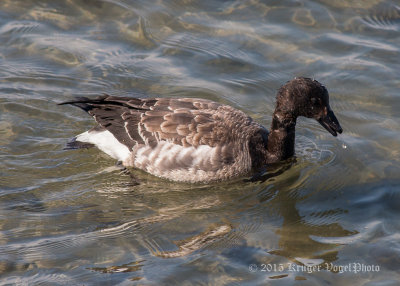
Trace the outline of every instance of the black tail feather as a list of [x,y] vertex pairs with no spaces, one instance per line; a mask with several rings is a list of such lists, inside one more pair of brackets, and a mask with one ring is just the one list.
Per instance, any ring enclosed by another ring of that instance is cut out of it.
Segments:
[[90,143],[77,141],[75,136],[71,141],[67,143],[65,148],[63,149],[66,150],[71,150],[82,149],[86,149],[90,148],[95,147],[95,145]]
[[75,97],[75,100],[58,103],[58,105],[63,105],[70,104],[80,108],[88,113],[92,109],[100,105],[104,105],[123,106],[139,110],[147,110],[150,108],[141,106],[142,104],[141,100],[136,98],[120,97],[115,97],[104,94],[106,95],[99,96],[95,98],[79,97]]
[[[154,103],[151,99],[147,101],[139,98],[119,97],[104,95],[94,98],[78,97],[74,100],[58,103],[61,105],[70,104],[80,108],[85,111],[94,118],[99,125],[113,134],[118,141],[126,146],[131,150],[136,143],[144,143],[143,139],[137,131],[137,126],[133,126],[130,130],[129,125],[137,125],[140,118],[141,114],[149,110]],[[71,148],[68,149],[85,148],[90,148],[85,144],[71,143]],[[126,132],[128,131],[133,131],[130,133]]]

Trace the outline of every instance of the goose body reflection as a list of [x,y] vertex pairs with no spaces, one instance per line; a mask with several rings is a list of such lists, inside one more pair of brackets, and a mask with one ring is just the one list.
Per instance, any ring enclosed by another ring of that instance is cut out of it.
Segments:
[[294,155],[295,135],[295,128],[297,117],[302,116],[315,119],[334,136],[343,131],[329,104],[329,95],[327,89],[317,81],[307,78],[295,78],[281,87],[277,94],[276,107],[274,112],[270,132],[243,112],[230,106],[204,99],[186,98],[140,98],[103,96],[92,99],[80,98],[60,104],[71,104],[84,110],[94,117],[98,125],[90,130],[79,135],[66,145],[69,149],[96,147],[121,162],[124,166],[138,168],[154,175],[174,181],[200,183],[224,180],[254,172],[269,164],[285,160]]

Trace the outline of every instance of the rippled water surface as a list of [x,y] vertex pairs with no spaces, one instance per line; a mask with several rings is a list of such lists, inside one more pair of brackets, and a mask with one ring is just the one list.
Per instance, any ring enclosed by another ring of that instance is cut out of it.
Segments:
[[[240,285],[398,285],[400,264],[400,100],[399,96],[400,84],[400,7],[398,1],[369,0],[269,1],[209,1],[63,0],[55,1],[25,0],[1,0],[0,5],[0,283],[10,285]],[[63,150],[67,140],[93,126],[94,120],[76,107],[55,105],[76,96],[94,96],[105,93],[124,96],[196,97],[207,98],[239,108],[267,127],[271,122],[276,90],[294,76],[314,77],[326,85],[331,95],[331,105],[345,132],[335,139],[314,120],[299,119],[296,131],[296,161],[268,169],[263,181],[249,182],[241,179],[212,185],[192,185],[172,183],[135,170],[130,174],[121,170],[113,159],[95,149],[72,151]],[[140,177],[140,186],[132,183],[132,176]]]

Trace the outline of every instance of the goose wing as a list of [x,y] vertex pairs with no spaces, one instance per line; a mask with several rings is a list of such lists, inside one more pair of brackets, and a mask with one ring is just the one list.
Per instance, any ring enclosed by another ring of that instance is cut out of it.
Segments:
[[71,104],[80,108],[92,115],[98,124],[112,133],[117,140],[132,150],[133,145],[140,144],[156,146],[158,141],[166,141],[186,147],[204,145],[214,146],[226,144],[233,141],[235,136],[239,131],[238,126],[250,124],[251,120],[246,114],[229,106],[220,104],[209,100],[189,98],[140,98],[118,97],[106,95],[91,99],[82,97],[72,101],[65,102],[60,104]]

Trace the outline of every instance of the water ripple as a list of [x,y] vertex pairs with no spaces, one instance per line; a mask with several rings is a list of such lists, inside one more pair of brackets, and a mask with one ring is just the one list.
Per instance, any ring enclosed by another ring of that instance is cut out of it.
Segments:
[[228,225],[223,225],[221,226],[217,226],[203,232],[195,236],[186,239],[181,241],[177,241],[174,243],[178,246],[179,250],[173,251],[166,251],[162,250],[160,246],[154,241],[147,240],[147,244],[153,254],[160,257],[165,258],[174,258],[179,257],[186,256],[198,250],[216,242],[231,231],[231,227]]
[[347,46],[352,46],[354,45],[362,47],[369,47],[371,48],[384,50],[387,51],[396,52],[400,49],[397,46],[389,44],[390,43],[385,43],[366,38],[360,37],[354,38],[356,37],[348,35],[342,34],[334,34],[330,33],[330,34],[325,35],[330,39],[344,43]]
[[400,6],[394,6],[392,7],[388,7],[383,10],[375,10],[370,14],[364,17],[363,18],[364,23],[370,27],[376,29],[381,30],[400,31]]
[[24,34],[30,34],[35,31],[36,31],[43,26],[40,23],[36,22],[28,21],[11,21],[7,23],[0,27],[0,35],[1,37],[10,36],[14,37],[23,35]]
[[382,222],[380,221],[372,221],[365,225],[361,232],[351,236],[341,237],[322,237],[315,235],[311,235],[310,237],[314,240],[321,243],[328,244],[353,244],[359,241],[367,240],[370,239],[376,235],[376,234],[381,232],[382,228]]

